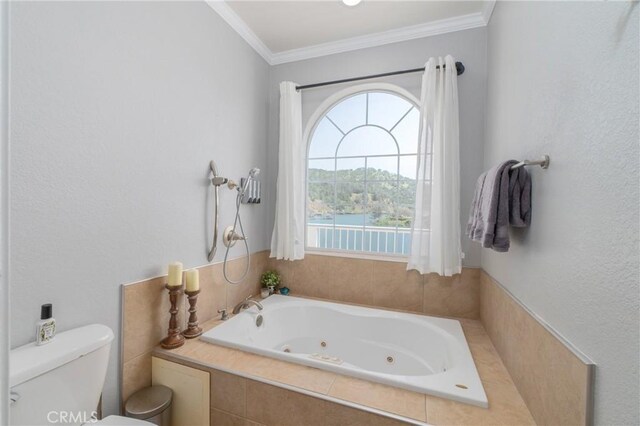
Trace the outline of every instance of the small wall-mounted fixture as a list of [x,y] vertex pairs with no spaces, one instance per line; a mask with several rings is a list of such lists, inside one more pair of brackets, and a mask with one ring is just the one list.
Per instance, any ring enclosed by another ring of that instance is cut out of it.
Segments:
[[511,170],[526,166],[535,165],[539,165],[542,169],[546,169],[548,168],[550,163],[550,159],[549,155],[543,155],[542,159],[538,160],[526,160],[526,159],[518,163],[511,166]]

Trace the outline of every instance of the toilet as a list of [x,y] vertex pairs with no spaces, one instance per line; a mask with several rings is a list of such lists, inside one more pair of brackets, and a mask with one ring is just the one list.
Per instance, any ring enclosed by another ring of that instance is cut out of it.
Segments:
[[114,336],[111,328],[98,324],[94,324],[59,333],[50,343],[41,346],[31,343],[12,350],[10,356],[10,425],[46,425],[50,424],[118,426],[151,425],[149,422],[120,416],[110,416],[98,421],[94,417],[101,395],[106,375],[111,346]]

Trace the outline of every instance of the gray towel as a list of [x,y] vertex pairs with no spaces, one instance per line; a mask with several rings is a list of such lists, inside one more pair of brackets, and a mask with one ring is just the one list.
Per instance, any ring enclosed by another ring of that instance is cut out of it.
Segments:
[[521,167],[511,171],[510,175],[509,190],[509,210],[510,214],[509,219],[510,225],[516,227],[529,227],[531,218],[531,179],[529,174],[525,167]]
[[[478,180],[472,206],[467,230],[467,234],[472,240],[480,242],[483,247],[492,249],[499,252],[507,252],[510,244],[508,229],[510,218],[510,199],[509,195],[510,185],[510,167],[518,161],[510,160],[502,163],[483,174]],[[514,181],[514,189],[516,184]]]

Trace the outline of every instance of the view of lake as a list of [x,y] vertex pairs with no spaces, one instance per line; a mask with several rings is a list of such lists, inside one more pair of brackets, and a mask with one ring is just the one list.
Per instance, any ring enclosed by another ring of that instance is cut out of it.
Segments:
[[335,219],[336,226],[367,226],[366,230],[354,229],[332,229],[334,222],[333,215],[317,216],[308,218],[309,229],[307,243],[312,247],[362,251],[376,253],[401,254],[409,254],[411,241],[410,228],[399,228],[397,233],[394,228],[383,228],[372,225],[375,221],[372,214],[336,214]]

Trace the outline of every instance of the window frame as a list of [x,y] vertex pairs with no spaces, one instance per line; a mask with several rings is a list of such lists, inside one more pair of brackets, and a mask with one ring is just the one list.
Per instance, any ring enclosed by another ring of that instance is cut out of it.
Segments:
[[[323,117],[335,106],[348,98],[369,92],[386,93],[400,97],[412,104],[419,112],[421,107],[419,100],[407,90],[394,84],[378,82],[380,83],[370,83],[352,86],[339,91],[326,98],[316,109],[307,122],[303,136],[303,140],[306,145],[304,161],[304,177],[305,191],[304,206],[305,210],[304,227],[304,248],[306,253],[318,255],[347,257],[351,258],[400,262],[406,262],[408,258],[407,254],[384,253],[380,254],[358,250],[348,250],[330,249],[315,247],[309,247],[307,239],[308,219],[307,215],[309,178],[308,174],[309,166],[309,154],[311,139]],[[420,151],[418,147],[417,154],[419,162]]]

